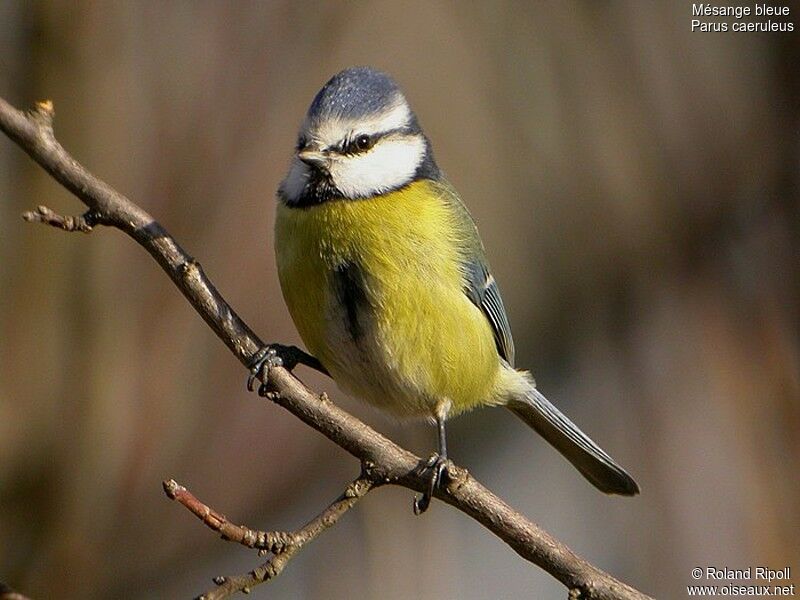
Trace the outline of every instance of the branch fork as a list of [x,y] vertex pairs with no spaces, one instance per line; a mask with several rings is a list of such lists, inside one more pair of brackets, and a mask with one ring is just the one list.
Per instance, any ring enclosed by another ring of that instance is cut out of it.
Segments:
[[263,564],[247,574],[231,576],[219,576],[212,579],[216,587],[199,596],[198,600],[216,600],[228,597],[237,592],[248,593],[256,585],[266,582],[280,574],[291,559],[307,544],[333,525],[362,498],[378,485],[362,471],[361,475],[348,485],[342,494],[320,513],[302,527],[292,532],[254,530],[245,526],[232,524],[225,516],[202,502],[184,487],[173,480],[163,482],[164,491],[170,499],[177,501],[201,520],[207,527],[220,534],[224,540],[238,543],[246,547],[257,549],[260,556],[274,555]]

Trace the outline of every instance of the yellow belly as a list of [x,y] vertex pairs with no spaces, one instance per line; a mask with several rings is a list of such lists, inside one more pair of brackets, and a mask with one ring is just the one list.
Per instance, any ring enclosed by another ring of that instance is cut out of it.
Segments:
[[[283,295],[305,345],[328,369],[341,388],[397,415],[435,416],[437,408],[450,406],[449,414],[456,414],[480,404],[497,403],[495,389],[500,365],[489,322],[463,292],[461,265],[463,243],[451,207],[442,197],[443,190],[433,183],[421,181],[389,194],[368,200],[332,201],[308,208],[291,208],[279,203],[276,221],[275,238],[278,269]],[[354,337],[348,323],[349,315],[336,291],[336,274],[343,264],[356,265],[361,278],[363,298],[358,311],[358,335]]]

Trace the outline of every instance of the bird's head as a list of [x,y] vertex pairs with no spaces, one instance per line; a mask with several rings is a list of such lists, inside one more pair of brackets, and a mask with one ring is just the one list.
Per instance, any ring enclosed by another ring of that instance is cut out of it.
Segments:
[[336,199],[365,199],[397,189],[420,177],[439,177],[429,144],[399,87],[388,75],[367,67],[354,67],[342,71],[329,80],[314,98],[299,132],[295,158],[279,190],[279,199],[291,206],[308,206]]

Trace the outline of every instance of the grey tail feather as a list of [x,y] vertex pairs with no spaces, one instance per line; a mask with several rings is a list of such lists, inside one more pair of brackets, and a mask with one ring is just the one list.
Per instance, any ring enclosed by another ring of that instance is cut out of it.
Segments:
[[579,470],[595,487],[608,494],[634,495],[639,493],[639,486],[630,475],[594,442],[531,385],[525,396],[511,400],[507,405],[509,409],[540,434]]

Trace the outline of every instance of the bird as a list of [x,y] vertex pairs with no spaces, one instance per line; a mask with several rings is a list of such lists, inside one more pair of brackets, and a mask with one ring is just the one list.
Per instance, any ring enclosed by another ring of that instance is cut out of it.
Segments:
[[[434,158],[432,146],[397,82],[389,75],[371,67],[350,67],[334,75],[316,94],[302,122],[288,172],[278,188],[274,240],[278,277],[287,308],[309,353],[344,391],[400,418],[428,420],[437,426],[438,448],[423,468],[431,473],[421,497],[414,497],[414,513],[424,513],[447,474],[446,422],[453,417],[481,406],[502,406],[508,408],[555,447],[591,483],[606,494],[636,495],[640,488],[633,478],[540,392],[529,372],[515,368],[515,349],[507,314],[475,223],[455,188],[450,184]],[[260,357],[255,370],[281,357],[272,349]]]

